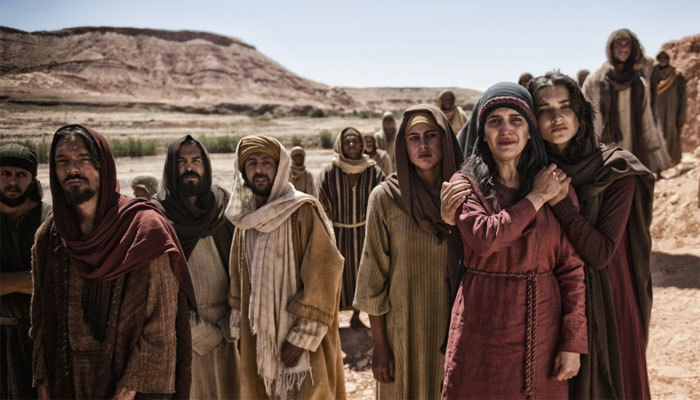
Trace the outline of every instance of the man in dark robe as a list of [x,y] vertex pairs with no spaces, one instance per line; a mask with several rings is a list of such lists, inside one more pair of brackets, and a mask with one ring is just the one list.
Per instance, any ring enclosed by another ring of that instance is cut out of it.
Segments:
[[359,318],[359,312],[351,306],[354,298],[357,273],[364,243],[367,207],[372,189],[385,179],[385,175],[372,159],[363,153],[364,145],[361,135],[356,129],[349,127],[342,130],[336,138],[333,161],[319,174],[319,199],[334,228],[338,248],[345,259],[340,306],[340,310],[354,310],[350,326],[361,329],[363,325]]
[[54,135],[50,152],[50,180],[54,213],[38,230],[32,253],[33,288],[30,336],[34,339],[33,360],[33,384],[39,388],[39,398],[105,398],[132,399],[137,397],[168,398],[189,397],[191,350],[188,307],[194,309],[194,291],[183,252],[174,230],[165,217],[147,200],[120,195],[114,158],[104,137],[82,126],[72,125],[59,129]]
[[238,354],[232,339],[227,337],[230,308],[227,303],[229,283],[229,255],[234,226],[223,216],[230,197],[226,190],[212,183],[212,169],[208,153],[201,143],[187,135],[169,145],[162,178],[163,185],[153,202],[172,222],[187,259],[199,309],[200,321],[191,320],[192,344],[192,383],[190,397],[195,398],[238,398]]
[[0,368],[2,375],[0,382],[0,398],[5,399],[36,398],[37,392],[32,386],[31,375],[32,351],[33,345],[29,336],[30,318],[30,303],[32,291],[31,264],[31,247],[34,242],[34,236],[39,226],[51,213],[51,205],[41,202],[42,194],[40,183],[36,178],[38,162],[34,151],[18,144],[7,144],[0,147],[0,358]]
[[681,134],[681,129],[685,121],[687,108],[686,85],[685,77],[671,65],[668,53],[662,51],[657,55],[658,69],[661,75],[661,79],[657,86],[658,93],[656,109],[656,114],[658,118],[658,123],[663,133],[667,148],[673,164],[679,164],[682,155]]

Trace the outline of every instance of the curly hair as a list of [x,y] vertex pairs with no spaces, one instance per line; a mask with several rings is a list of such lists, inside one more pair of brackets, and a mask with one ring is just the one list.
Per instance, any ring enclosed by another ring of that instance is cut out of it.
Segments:
[[597,144],[594,132],[593,124],[594,112],[592,104],[585,96],[576,82],[570,77],[558,71],[551,71],[542,76],[535,78],[529,86],[529,90],[536,104],[538,96],[545,90],[550,89],[556,86],[563,86],[568,90],[570,99],[570,104],[579,122],[579,128],[575,135],[568,143],[563,152],[560,152],[554,144],[546,142],[546,148],[548,156],[552,158],[561,159],[567,163],[576,163],[596,148]]

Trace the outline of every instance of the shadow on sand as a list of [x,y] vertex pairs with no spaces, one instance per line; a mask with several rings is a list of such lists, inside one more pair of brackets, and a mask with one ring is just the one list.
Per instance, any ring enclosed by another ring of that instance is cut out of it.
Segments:
[[354,370],[364,370],[370,367],[370,363],[372,344],[369,329],[365,328],[361,329],[354,329],[350,327],[339,328],[342,351],[346,354],[343,360],[343,364],[347,364]]
[[700,257],[689,254],[671,254],[659,252],[652,252],[651,260],[652,282],[654,287],[675,287],[685,289],[696,289],[700,288]]

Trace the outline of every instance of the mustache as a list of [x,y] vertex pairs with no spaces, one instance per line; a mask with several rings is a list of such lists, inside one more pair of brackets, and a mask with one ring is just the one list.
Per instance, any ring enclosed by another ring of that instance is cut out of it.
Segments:
[[193,171],[185,171],[180,177],[181,179],[190,178],[188,177],[201,179],[201,177],[197,172]]
[[268,176],[264,174],[256,173],[255,175],[254,173],[253,180],[255,180],[257,178],[263,178],[269,180],[269,178]]
[[77,174],[73,174],[71,175],[67,175],[63,182],[64,184],[73,179],[79,179],[84,181],[87,182],[87,178],[81,175]]

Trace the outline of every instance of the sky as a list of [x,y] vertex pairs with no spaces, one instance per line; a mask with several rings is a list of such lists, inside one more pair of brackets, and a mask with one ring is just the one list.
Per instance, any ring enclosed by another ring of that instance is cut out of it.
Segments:
[[583,67],[593,71],[603,63],[605,42],[612,31],[625,27],[636,33],[649,56],[655,56],[663,43],[700,33],[700,0],[579,1],[519,1],[501,0],[427,2],[410,0],[295,1],[179,0],[89,0],[0,0],[0,24],[25,31],[52,30],[80,26],[109,26],[206,31],[239,38],[291,71],[304,77],[333,86],[370,87],[462,87],[483,90],[500,81],[516,81],[523,71],[538,76],[554,68],[573,76]]

